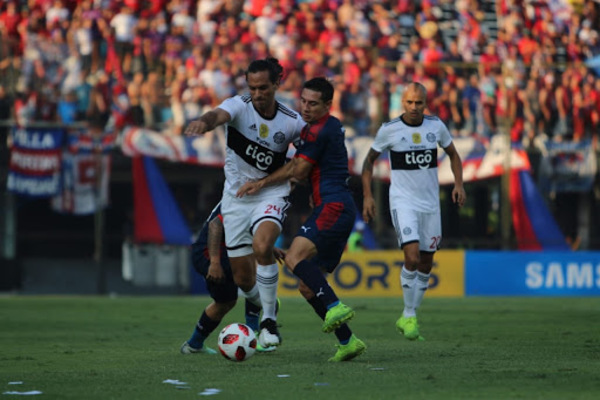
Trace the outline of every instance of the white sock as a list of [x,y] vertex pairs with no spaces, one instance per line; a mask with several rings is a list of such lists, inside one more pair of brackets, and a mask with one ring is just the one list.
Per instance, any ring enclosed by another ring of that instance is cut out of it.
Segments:
[[401,273],[400,279],[403,293],[404,305],[403,317],[411,317],[416,315],[414,300],[415,294],[415,284],[417,273],[416,271],[409,271],[403,266]]
[[256,283],[251,290],[247,292],[245,292],[238,288],[238,294],[240,294],[249,301],[257,306],[261,307],[262,304],[258,286]]
[[419,271],[418,270],[415,282],[415,288],[414,293],[413,304],[416,310],[420,306],[426,291],[429,285],[430,273],[426,274]]
[[263,311],[262,320],[269,318],[275,321],[276,319],[276,314],[277,294],[278,284],[279,268],[277,263],[265,266],[258,264],[256,278],[257,285],[260,292],[260,296]]

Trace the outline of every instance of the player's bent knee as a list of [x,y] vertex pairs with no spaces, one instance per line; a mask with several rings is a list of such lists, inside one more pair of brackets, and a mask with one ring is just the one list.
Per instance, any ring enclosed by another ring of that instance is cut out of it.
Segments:
[[253,249],[254,253],[259,263],[265,264],[269,263],[274,258],[273,253],[274,246],[268,243],[253,243]]
[[254,286],[256,282],[255,277],[246,275],[236,274],[234,277],[234,282],[242,291],[246,292],[251,290]]
[[408,270],[412,271],[417,269],[421,262],[419,255],[414,256],[408,255],[406,256],[405,257],[404,264],[407,270]]

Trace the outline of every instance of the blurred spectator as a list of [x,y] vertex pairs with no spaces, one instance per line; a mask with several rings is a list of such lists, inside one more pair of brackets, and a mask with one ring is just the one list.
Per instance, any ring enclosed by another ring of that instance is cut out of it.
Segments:
[[378,55],[386,60],[386,61],[394,63],[400,60],[402,53],[399,48],[401,40],[400,38],[400,34],[394,34],[387,37],[384,37],[383,42],[379,47]]
[[574,107],[573,102],[573,94],[571,83],[571,75],[568,71],[564,71],[560,78],[560,82],[557,86],[554,93],[556,108],[558,115],[558,120],[557,120],[552,133],[552,137],[557,140],[562,140],[565,135],[572,134],[573,124],[572,112]]
[[178,8],[176,12],[172,15],[171,24],[178,27],[182,27],[182,34],[189,38],[193,37],[195,34],[195,30],[196,20],[190,14],[188,5]]
[[77,119],[77,97],[75,91],[70,91],[63,94],[60,100],[58,101],[57,112],[59,120],[62,124],[67,125],[74,123]]
[[554,95],[555,87],[555,77],[553,73],[548,73],[543,78],[541,87],[539,91],[539,103],[541,108],[542,116],[543,132],[548,136],[552,136],[557,116],[557,111],[556,100]]
[[100,71],[95,74],[95,82],[91,89],[89,102],[87,111],[86,112],[86,120],[93,126],[101,128],[105,127],[110,116],[111,98],[108,75],[104,71]]
[[134,14],[132,8],[127,6],[123,6],[118,14],[115,15],[110,22],[110,27],[114,29],[115,45],[115,49],[122,69],[124,73],[129,74],[131,70],[131,65],[133,49],[133,43],[135,35],[135,30],[138,20]]
[[465,122],[465,129],[467,133],[472,134],[479,131],[479,128],[482,124],[482,104],[481,100],[482,96],[479,86],[479,77],[475,74],[471,74],[462,92],[462,106]]
[[64,5],[62,0],[55,0],[50,8],[48,8],[45,15],[46,23],[46,30],[51,31],[61,27],[63,22],[67,22],[70,16],[70,12]]
[[294,41],[287,35],[286,31],[286,27],[283,23],[279,23],[276,27],[274,33],[269,38],[267,43],[269,47],[270,53],[277,59],[281,60],[289,58],[290,52],[295,48]]
[[450,117],[447,125],[451,133],[454,137],[459,136],[465,136],[467,135],[463,103],[463,94],[466,87],[466,79],[461,76],[457,76],[454,84],[449,84],[449,89],[448,99],[450,111]]
[[165,37],[164,61],[165,69],[164,78],[167,85],[171,83],[179,67],[183,66],[183,61],[185,57],[185,51],[187,43],[187,39],[183,34],[182,28],[174,25],[172,25],[169,34]]
[[[497,121],[495,112],[496,108],[496,82],[495,77],[485,76],[480,78],[479,87],[480,87],[482,110],[482,120],[483,124],[480,133],[487,137],[492,136],[496,131],[496,125]],[[479,132],[479,125],[477,128]]]
[[13,103],[14,99],[7,94],[4,86],[0,85],[0,121],[6,120],[11,118],[13,116],[11,115],[13,108]]
[[529,29],[524,29],[523,35],[517,42],[517,46],[519,53],[522,58],[524,63],[527,64],[531,63],[532,58],[533,54],[537,51],[539,45],[538,41],[533,38]]
[[74,89],[76,96],[77,107],[76,120],[81,121],[85,120],[89,106],[90,102],[92,89],[96,82],[96,77],[92,75],[87,76],[83,70],[80,74],[81,78],[79,83],[75,89]]
[[535,79],[531,78],[527,80],[525,87],[521,92],[521,96],[523,104],[524,120],[524,139],[526,140],[525,144],[532,144],[535,137],[537,135],[543,131],[542,116],[538,90],[538,85]]
[[486,76],[492,74],[494,75],[500,72],[501,66],[501,62],[500,58],[497,53],[495,43],[491,42],[485,47],[485,52],[480,56],[479,61],[479,76]]
[[421,51],[420,56],[420,61],[423,65],[425,74],[429,77],[437,77],[441,71],[440,64],[444,57],[442,49],[435,40],[428,40],[425,48]]
[[22,50],[20,44],[19,26],[23,19],[21,14],[19,11],[16,1],[9,1],[6,5],[6,9],[0,13],[0,34],[5,45],[7,55],[18,56],[22,54]]
[[146,126],[145,121],[141,95],[142,93],[142,86],[144,79],[144,74],[141,72],[136,72],[133,76],[133,78],[127,87],[127,93],[129,100],[130,107],[129,110],[131,123],[136,126],[140,126],[141,127]]
[[165,89],[164,84],[158,72],[150,72],[141,87],[141,104],[144,111],[144,119],[148,127],[156,126],[160,126],[160,124],[164,122],[162,118],[162,110],[163,96],[165,96]]

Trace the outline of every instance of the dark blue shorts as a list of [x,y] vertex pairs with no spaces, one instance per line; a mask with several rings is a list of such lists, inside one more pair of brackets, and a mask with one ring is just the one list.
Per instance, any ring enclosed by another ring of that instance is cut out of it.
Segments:
[[348,238],[352,231],[354,226],[356,215],[356,207],[352,199],[344,201],[323,203],[317,207],[314,208],[312,213],[304,223],[297,233],[297,236],[305,237],[315,244],[318,253],[313,260],[321,268],[330,273],[336,268],[339,262],[347,243]]
[[[206,281],[207,289],[212,299],[218,303],[226,303],[237,300],[238,294],[238,288],[234,282],[230,264],[225,250],[221,250],[221,264],[224,270],[225,276],[225,282],[220,284],[208,281]],[[192,262],[195,270],[206,279],[206,277],[210,263],[209,257],[205,247],[194,244],[192,247]]]

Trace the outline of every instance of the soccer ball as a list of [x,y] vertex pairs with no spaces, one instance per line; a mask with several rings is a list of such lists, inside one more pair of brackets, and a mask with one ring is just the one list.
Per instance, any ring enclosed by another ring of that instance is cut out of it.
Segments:
[[234,323],[225,327],[220,333],[218,339],[218,347],[222,355],[229,360],[238,362],[240,361],[244,361],[253,356],[256,350],[257,341],[253,330],[246,325],[239,323]]

